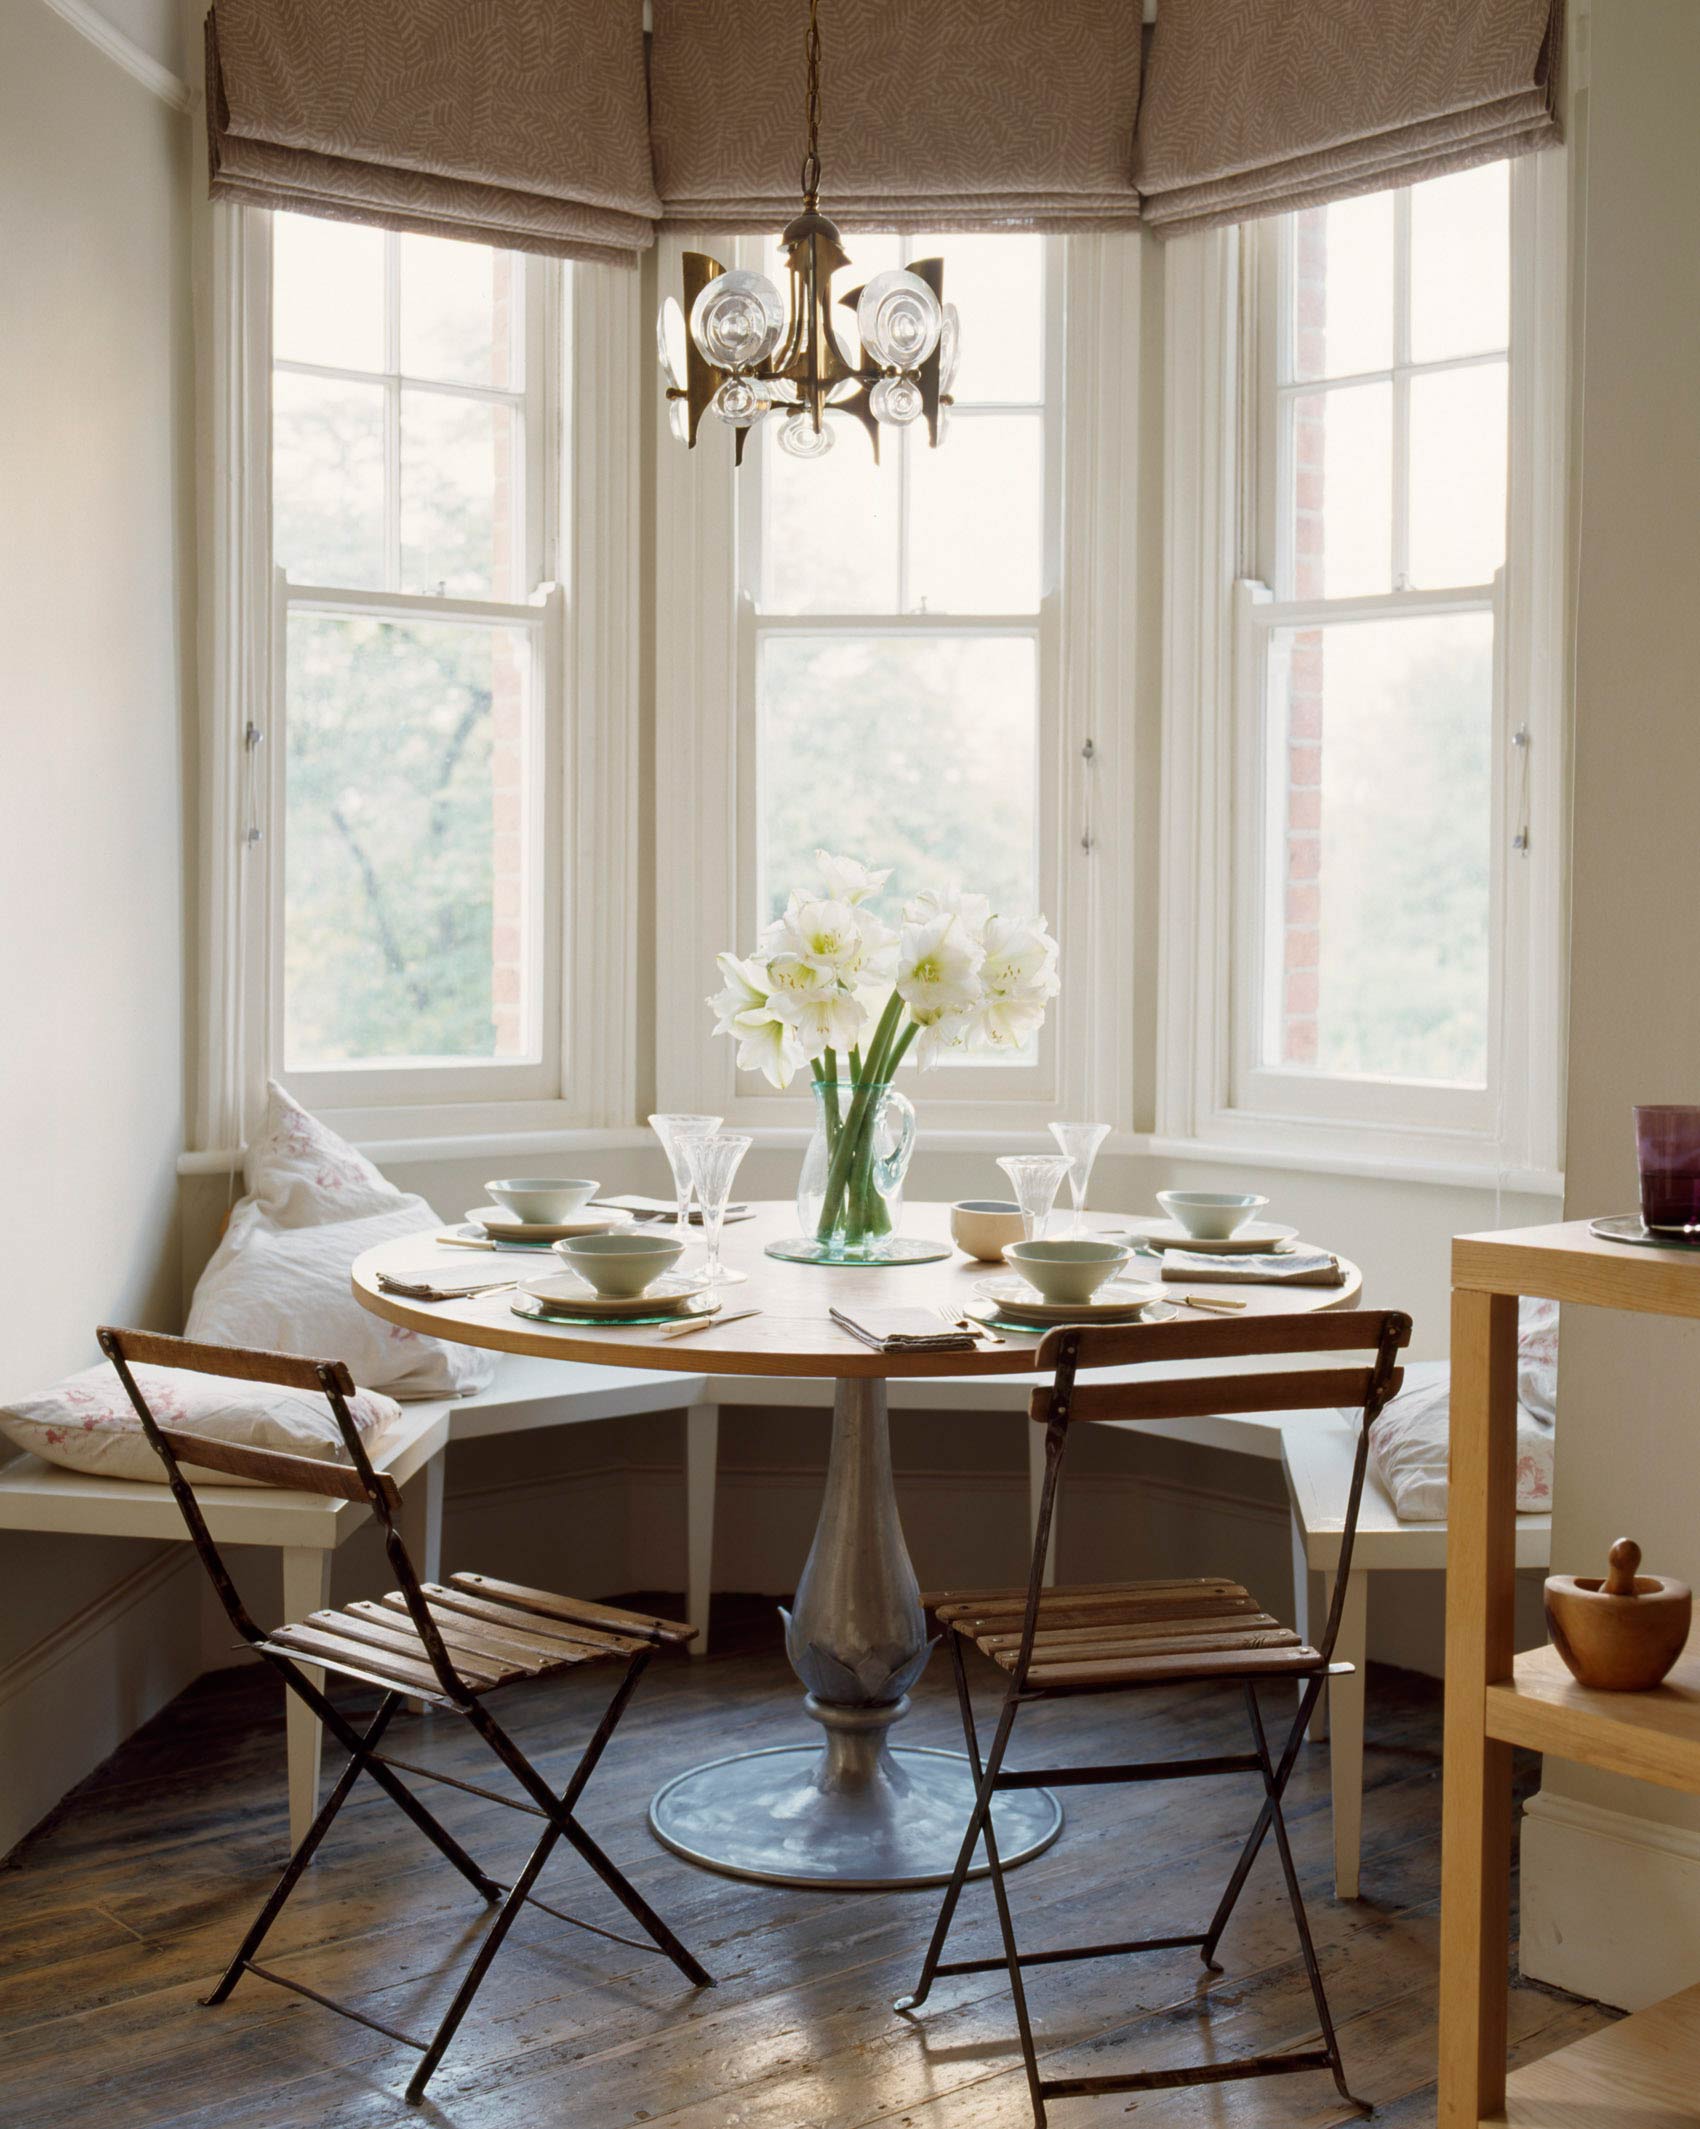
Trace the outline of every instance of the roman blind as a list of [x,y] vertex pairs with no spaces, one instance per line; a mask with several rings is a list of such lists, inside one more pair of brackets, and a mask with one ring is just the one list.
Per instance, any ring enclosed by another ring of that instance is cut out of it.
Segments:
[[1556,141],[1555,95],[1562,0],[1159,0],[1139,118],[1135,170],[1146,222],[1165,233],[1235,221],[1406,183]]
[[660,206],[651,173],[641,0],[219,0],[207,19],[207,105],[213,193],[248,202],[581,259],[629,262],[650,243]]

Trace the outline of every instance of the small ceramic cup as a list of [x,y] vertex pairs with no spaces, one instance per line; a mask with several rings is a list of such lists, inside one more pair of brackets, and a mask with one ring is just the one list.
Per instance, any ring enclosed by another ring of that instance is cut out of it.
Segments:
[[1083,1238],[1010,1243],[1004,1251],[1005,1260],[1025,1278],[1048,1303],[1077,1304],[1087,1301],[1104,1283],[1125,1267],[1132,1253],[1128,1246],[1113,1242]]
[[595,1196],[600,1186],[596,1180],[582,1179],[519,1178],[487,1181],[484,1186],[491,1199],[508,1210],[523,1224],[548,1224],[568,1220]]
[[987,1263],[1003,1262],[1004,1247],[1023,1238],[1023,1220],[1019,1208],[1012,1200],[964,1200],[950,1207],[950,1231],[957,1248],[973,1259]]
[[1253,1194],[1182,1191],[1157,1192],[1157,1201],[1164,1211],[1190,1235],[1198,1240],[1227,1240],[1268,1205],[1268,1197]]
[[677,1262],[685,1246],[673,1236],[623,1233],[596,1234],[560,1240],[552,1245],[553,1252],[581,1276],[604,1298],[614,1300],[636,1299]]

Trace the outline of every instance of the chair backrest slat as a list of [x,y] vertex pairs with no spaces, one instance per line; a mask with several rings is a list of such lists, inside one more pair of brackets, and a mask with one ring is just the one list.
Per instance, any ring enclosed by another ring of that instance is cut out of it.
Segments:
[[1285,1354],[1376,1350],[1382,1338],[1388,1312],[1376,1310],[1333,1311],[1325,1309],[1308,1313],[1248,1314],[1230,1319],[1179,1321],[1049,1332],[1037,1350],[1034,1363],[1038,1371],[1054,1370],[1074,1340],[1080,1368]]
[[340,1361],[326,1362],[262,1350],[209,1345],[164,1334],[103,1326],[97,1335],[105,1350],[108,1337],[120,1340],[124,1357],[132,1365],[151,1365],[276,1384],[322,1394],[332,1384],[345,1397],[353,1394],[355,1386],[347,1366]]
[[[360,1474],[348,1465],[243,1443],[212,1439],[174,1428],[160,1427],[158,1431],[175,1456],[185,1464],[267,1484],[361,1503],[369,1503],[368,1490]],[[400,1490],[387,1472],[376,1472],[375,1480],[392,1510],[400,1503]]]
[[[1366,1367],[1242,1373],[1109,1384],[1095,1384],[1089,1376],[1076,1382],[1067,1398],[1070,1421],[1152,1421],[1223,1414],[1341,1407],[1362,1410],[1371,1396],[1375,1371]],[[1056,1394],[1048,1387],[1033,1391],[1029,1416],[1039,1424],[1050,1421]],[[1386,1383],[1386,1394],[1392,1395],[1402,1383],[1403,1371],[1395,1369]],[[1080,1366],[1091,1365],[1083,1352]]]

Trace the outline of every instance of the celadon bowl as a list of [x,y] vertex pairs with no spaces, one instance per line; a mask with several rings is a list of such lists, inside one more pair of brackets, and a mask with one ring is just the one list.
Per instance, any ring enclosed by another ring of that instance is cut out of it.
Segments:
[[1255,1194],[1184,1191],[1162,1191],[1157,1193],[1157,1203],[1190,1235],[1201,1240],[1227,1240],[1269,1204],[1269,1198]]
[[522,1223],[547,1225],[568,1220],[594,1197],[600,1186],[594,1179],[519,1178],[488,1181],[483,1185],[492,1200],[506,1208]]
[[596,1234],[557,1240],[551,1250],[591,1285],[598,1294],[610,1299],[635,1299],[672,1267],[683,1253],[684,1244],[671,1236],[619,1232]]
[[1005,1260],[1025,1278],[1046,1301],[1064,1304],[1084,1303],[1129,1261],[1132,1251],[1125,1244],[1086,1238],[1011,1243],[1004,1251]]

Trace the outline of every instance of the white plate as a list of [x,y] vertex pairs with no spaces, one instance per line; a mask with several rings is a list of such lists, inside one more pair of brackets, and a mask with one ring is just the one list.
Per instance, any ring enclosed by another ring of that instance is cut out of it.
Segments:
[[1133,1223],[1127,1231],[1129,1238],[1142,1241],[1157,1250],[1179,1249],[1208,1254],[1230,1255],[1263,1253],[1296,1238],[1298,1230],[1292,1226],[1268,1222],[1249,1221],[1230,1238],[1202,1239],[1193,1237],[1174,1220],[1160,1219],[1149,1223]]
[[971,1304],[962,1312],[970,1318],[995,1329],[1037,1336],[1048,1330],[1068,1326],[1095,1328],[1125,1327],[1166,1322],[1178,1316],[1181,1310],[1175,1304],[1160,1300],[1148,1303],[1135,1310],[1090,1313],[1078,1309],[1062,1311],[1055,1321],[1023,1320],[997,1302],[983,1298]]
[[687,1305],[706,1289],[704,1279],[692,1274],[668,1273],[655,1280],[642,1295],[628,1299],[605,1298],[575,1272],[567,1271],[519,1283],[519,1292],[545,1310],[570,1311],[574,1317],[616,1322],[635,1318],[687,1312]]
[[1062,1303],[1045,1301],[1023,1278],[1011,1277],[987,1280],[976,1287],[976,1294],[1003,1319],[1019,1320],[1046,1327],[1064,1323],[1109,1322],[1131,1322],[1162,1299],[1158,1286],[1118,1280],[1109,1281],[1085,1302]]
[[631,1212],[609,1207],[590,1207],[562,1222],[522,1222],[503,1207],[487,1205],[468,1209],[465,1219],[491,1236],[531,1243],[547,1244],[556,1240],[603,1232],[634,1224]]
[[648,1303],[641,1313],[606,1314],[601,1303],[586,1308],[543,1302],[522,1290],[514,1295],[509,1307],[514,1314],[533,1321],[559,1326],[644,1327],[716,1315],[724,1305],[720,1295],[706,1288],[673,1302]]

